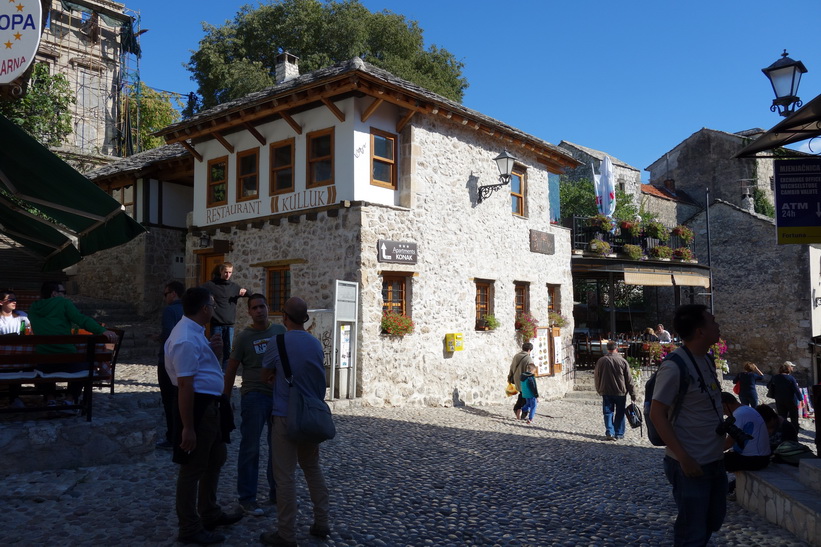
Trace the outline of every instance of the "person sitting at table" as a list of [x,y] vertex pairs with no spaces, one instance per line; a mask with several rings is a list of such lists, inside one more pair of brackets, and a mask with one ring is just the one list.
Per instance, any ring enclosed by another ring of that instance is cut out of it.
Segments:
[[18,313],[16,295],[10,289],[0,290],[0,335],[15,334],[24,334],[30,327],[29,322],[25,315]]
[[644,332],[642,336],[642,340],[646,342],[656,342],[659,340],[654,331],[652,327],[647,327]]
[[672,338],[669,332],[665,329],[663,324],[658,324],[655,331],[655,335],[657,336],[659,342],[664,343],[668,343],[672,342]]
[[[116,343],[118,338],[116,333],[106,329],[93,319],[80,313],[72,301],[65,298],[66,290],[61,282],[47,281],[41,287],[40,299],[34,302],[29,311],[29,318],[33,330],[39,335],[71,335],[74,325],[91,333],[105,335],[110,343]],[[81,378],[88,370],[88,365],[83,363],[40,365],[41,376],[47,377],[51,373],[57,373],[61,375],[74,374]],[[37,349],[38,353],[76,353],[76,346],[69,344],[50,344],[48,345],[39,345]],[[76,405],[82,388],[82,382],[69,382],[68,392]],[[56,389],[56,384],[45,385],[47,406],[57,406],[54,396]]]

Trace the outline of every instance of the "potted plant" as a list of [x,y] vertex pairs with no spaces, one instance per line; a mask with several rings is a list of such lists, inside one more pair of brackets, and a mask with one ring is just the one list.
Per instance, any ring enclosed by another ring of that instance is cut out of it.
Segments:
[[613,229],[615,225],[613,220],[609,217],[602,214],[598,214],[594,216],[589,218],[588,222],[589,226],[599,231],[604,232],[609,232]]
[[692,250],[687,247],[681,247],[674,249],[672,255],[675,259],[684,261],[688,261],[693,259],[693,254]]
[[484,325],[483,325],[486,330],[494,330],[499,327],[500,323],[496,317],[492,314],[487,314],[483,316],[482,321]]
[[670,232],[663,224],[657,221],[652,221],[647,223],[644,230],[646,236],[657,239],[662,242],[666,242],[669,238]]
[[595,238],[589,241],[588,247],[590,251],[598,255],[603,256],[611,253],[611,247],[609,243],[599,238]]
[[380,325],[382,332],[385,334],[397,336],[403,336],[412,333],[414,330],[414,323],[411,318],[405,315],[392,312],[384,312],[382,318]]
[[625,244],[623,247],[623,252],[632,260],[640,260],[643,258],[644,254],[642,249],[640,245]]
[[678,236],[681,241],[684,245],[689,245],[694,239],[694,232],[689,228],[683,225],[679,225],[672,229],[672,235]]
[[639,221],[635,220],[620,220],[619,223],[619,227],[621,230],[622,235],[628,234],[633,237],[637,237],[641,235],[641,225]]
[[551,327],[555,327],[562,328],[566,327],[569,323],[568,319],[564,316],[557,312],[553,311],[548,311],[548,322]]
[[515,328],[521,335],[524,342],[527,342],[536,337],[538,322],[529,312],[521,312],[516,315],[515,324]]
[[673,250],[669,247],[665,245],[659,245],[649,249],[649,254],[652,258],[661,259],[670,259],[673,254]]

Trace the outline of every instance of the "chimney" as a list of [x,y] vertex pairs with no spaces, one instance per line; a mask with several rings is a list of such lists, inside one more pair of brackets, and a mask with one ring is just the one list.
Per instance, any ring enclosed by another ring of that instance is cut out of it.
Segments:
[[276,56],[275,77],[275,83],[280,84],[295,78],[299,76],[298,61],[297,57],[287,52],[282,52]]
[[741,201],[741,208],[746,211],[750,213],[755,213],[755,203],[754,198],[750,195],[743,195]]

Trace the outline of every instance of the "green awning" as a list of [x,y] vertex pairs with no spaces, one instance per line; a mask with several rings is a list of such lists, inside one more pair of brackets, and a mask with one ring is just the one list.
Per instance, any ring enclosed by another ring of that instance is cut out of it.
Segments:
[[[76,263],[84,256],[123,244],[144,232],[145,228],[127,215],[122,205],[10,121],[0,115],[0,186],[9,196],[0,194],[0,231],[46,259],[44,271],[58,270]],[[39,210],[49,218],[30,213],[30,209]],[[68,236],[75,238],[77,246]]]

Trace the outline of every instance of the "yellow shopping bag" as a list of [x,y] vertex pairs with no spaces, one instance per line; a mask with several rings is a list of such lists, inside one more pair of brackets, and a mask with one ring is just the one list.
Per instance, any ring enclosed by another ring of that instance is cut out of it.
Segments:
[[518,391],[516,387],[513,383],[508,383],[507,388],[506,386],[505,392],[507,396],[513,396],[518,394]]

